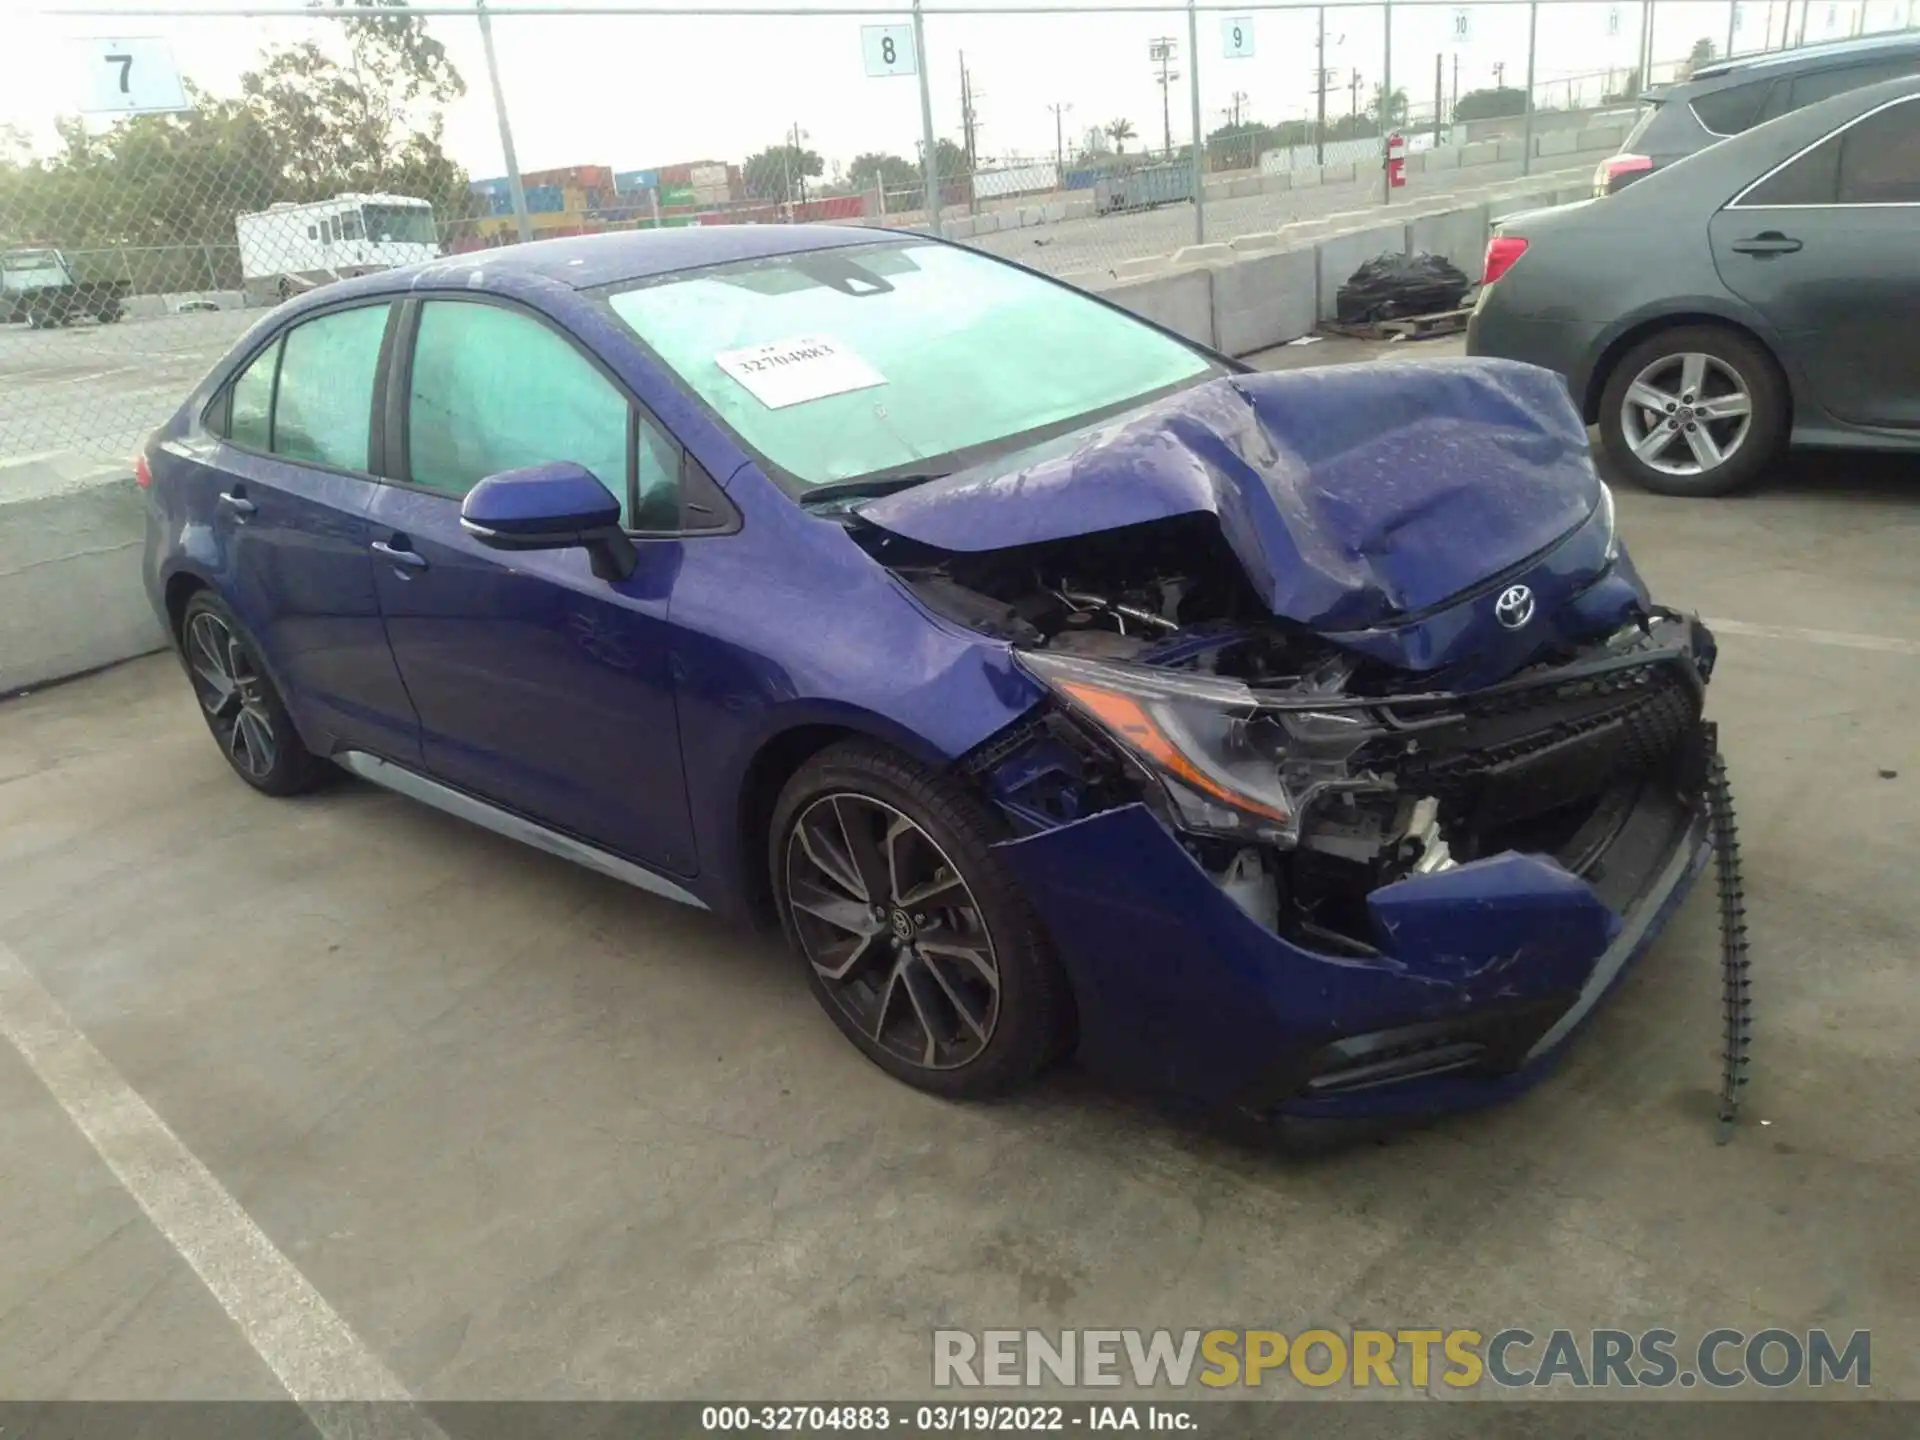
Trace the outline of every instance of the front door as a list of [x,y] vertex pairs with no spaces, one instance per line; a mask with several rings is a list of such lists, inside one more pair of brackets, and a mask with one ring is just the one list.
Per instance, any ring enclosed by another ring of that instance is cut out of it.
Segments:
[[1884,106],[1843,128],[1746,191],[1711,220],[1710,235],[1717,270],[1725,284],[1763,314],[1779,333],[1820,405],[1843,423],[1882,428],[1920,428],[1920,127],[1920,97]]
[[406,393],[406,423],[389,468],[406,482],[385,486],[370,511],[376,582],[395,658],[421,718],[424,766],[437,779],[658,869],[690,875],[696,866],[669,663],[669,607],[683,542],[670,538],[642,541],[636,573],[617,584],[595,578],[583,551],[503,553],[473,542],[459,527],[460,499],[489,473],[567,459],[586,466],[619,497],[630,525],[635,504],[677,515],[678,451],[574,343],[529,313],[485,301],[428,300],[421,304]]

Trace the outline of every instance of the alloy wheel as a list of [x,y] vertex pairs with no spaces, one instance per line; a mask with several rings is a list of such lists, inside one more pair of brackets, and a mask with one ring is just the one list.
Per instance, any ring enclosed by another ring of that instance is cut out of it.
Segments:
[[786,842],[786,901],[794,928],[824,992],[866,1036],[900,1060],[923,1069],[954,1069],[976,1058],[993,1037],[1000,1011],[1000,972],[995,949],[976,900],[955,866],[929,834],[900,810],[863,794],[839,793],[818,797],[797,816]]
[[229,625],[218,615],[201,609],[190,618],[187,627],[187,661],[196,693],[217,738],[238,770],[257,781],[271,773],[278,755],[273,718],[266,705],[266,686],[245,647]]
[[1753,401],[1749,387],[1738,371],[1718,357],[1698,352],[1664,355],[1646,366],[1627,387],[1621,405],[1621,430],[1632,453],[1651,469],[1669,475],[1701,475],[1720,468],[1742,447],[1753,424]]

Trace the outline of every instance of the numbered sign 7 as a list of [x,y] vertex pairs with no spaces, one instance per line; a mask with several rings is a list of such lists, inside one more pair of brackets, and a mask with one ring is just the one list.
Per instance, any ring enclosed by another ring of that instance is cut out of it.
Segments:
[[168,41],[152,37],[103,37],[72,41],[78,75],[79,109],[85,114],[134,114],[178,111],[190,108]]

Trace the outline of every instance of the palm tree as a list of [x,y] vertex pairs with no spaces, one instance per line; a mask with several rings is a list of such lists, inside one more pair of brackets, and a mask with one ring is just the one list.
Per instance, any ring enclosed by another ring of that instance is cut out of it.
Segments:
[[1123,118],[1109,122],[1104,128],[1106,133],[1114,142],[1117,153],[1124,153],[1125,141],[1135,137],[1136,131],[1130,121]]

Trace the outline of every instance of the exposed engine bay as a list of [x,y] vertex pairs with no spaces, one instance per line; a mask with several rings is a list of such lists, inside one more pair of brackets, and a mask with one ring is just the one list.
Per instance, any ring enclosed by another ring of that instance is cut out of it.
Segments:
[[1145,799],[1228,896],[1261,925],[1322,952],[1374,954],[1366,897],[1380,887],[1510,849],[1550,855],[1578,875],[1592,870],[1651,781],[1670,793],[1697,793],[1703,760],[1695,744],[1705,675],[1692,662],[1692,621],[1648,610],[1575,646],[1549,645],[1501,683],[1454,694],[1441,676],[1408,674],[1276,616],[1260,602],[1210,516],[1190,516],[1007,550],[952,554],[872,530],[859,538],[937,614],[1010,643],[1059,702],[969,756],[968,768],[1020,828],[1041,830]]

